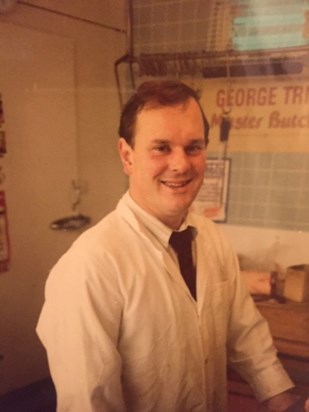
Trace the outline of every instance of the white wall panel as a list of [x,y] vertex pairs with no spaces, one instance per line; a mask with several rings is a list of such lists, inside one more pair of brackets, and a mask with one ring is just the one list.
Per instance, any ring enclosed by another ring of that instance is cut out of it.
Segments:
[[5,190],[7,206],[11,250],[10,269],[8,273],[0,274],[0,299],[1,305],[0,328],[0,353],[2,357],[0,372],[0,394],[7,391],[31,382],[45,373],[43,358],[44,353],[39,343],[34,330],[43,296],[43,287],[48,271],[75,236],[70,233],[60,235],[49,228],[50,221],[71,213],[71,180],[77,178],[76,133],[76,120],[73,48],[73,41],[61,37],[2,23],[0,27],[0,92],[2,96],[5,121],[4,125],[7,147],[7,153],[0,161],[6,177],[0,189]]

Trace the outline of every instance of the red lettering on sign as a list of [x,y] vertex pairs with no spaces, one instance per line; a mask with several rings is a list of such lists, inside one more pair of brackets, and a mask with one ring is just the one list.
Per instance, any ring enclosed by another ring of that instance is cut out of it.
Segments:
[[216,96],[216,103],[218,107],[225,109],[234,107],[249,106],[254,106],[275,105],[277,96],[277,87],[261,87],[259,88],[245,88],[231,89],[227,90],[221,89],[218,90]]
[[221,115],[217,115],[215,112],[212,116],[210,123],[210,127],[215,127],[220,125],[221,124],[221,120],[222,116]]
[[284,93],[284,103],[287,104],[308,104],[309,102],[309,86],[300,86],[290,85],[292,86],[287,86],[283,87]]
[[309,128],[309,115],[300,116],[296,115],[288,116],[281,116],[279,111],[274,111],[270,114],[269,118],[269,122],[268,127],[271,128]]

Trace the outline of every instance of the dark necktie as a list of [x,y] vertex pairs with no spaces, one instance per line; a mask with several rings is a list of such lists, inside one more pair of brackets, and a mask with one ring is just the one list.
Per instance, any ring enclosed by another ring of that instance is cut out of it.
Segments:
[[177,255],[181,272],[182,275],[193,297],[196,299],[196,272],[195,267],[193,262],[192,251],[193,228],[189,226],[186,230],[178,232],[177,231],[173,232],[170,238],[169,242],[175,251]]

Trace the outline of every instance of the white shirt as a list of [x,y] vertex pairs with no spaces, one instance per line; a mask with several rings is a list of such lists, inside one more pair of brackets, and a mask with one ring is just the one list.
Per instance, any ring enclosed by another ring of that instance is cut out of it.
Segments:
[[[125,201],[127,205],[133,212],[141,223],[160,241],[162,246],[170,255],[177,265],[179,265],[177,255],[174,250],[169,243],[170,237],[173,231],[172,229],[164,224],[156,218],[148,213],[137,204],[131,197],[128,192],[124,197]],[[181,231],[185,230],[190,224],[187,217],[182,223],[178,230]],[[193,239],[192,246],[192,251],[194,263],[196,263],[196,245]]]
[[193,299],[181,275],[176,261],[171,255],[167,244],[170,230],[152,217],[143,218],[138,207],[133,205],[127,193],[121,200],[115,210],[95,226],[82,234],[52,270],[46,285],[46,298],[37,329],[39,335],[47,351],[51,374],[57,390],[58,412],[122,411],[143,412],[220,412],[226,410],[226,365],[228,360],[251,385],[258,399],[264,400],[293,386],[277,359],[267,324],[260,315],[240,278],[236,256],[216,225],[208,219],[189,213],[186,223],[196,227],[197,301]]

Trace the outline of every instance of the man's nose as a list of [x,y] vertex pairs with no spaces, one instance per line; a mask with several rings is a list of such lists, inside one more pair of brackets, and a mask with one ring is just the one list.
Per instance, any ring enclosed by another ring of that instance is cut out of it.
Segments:
[[172,152],[170,156],[170,166],[171,170],[176,171],[180,173],[184,173],[185,172],[189,169],[190,165],[189,157],[185,151],[186,150],[181,149],[177,149]]

